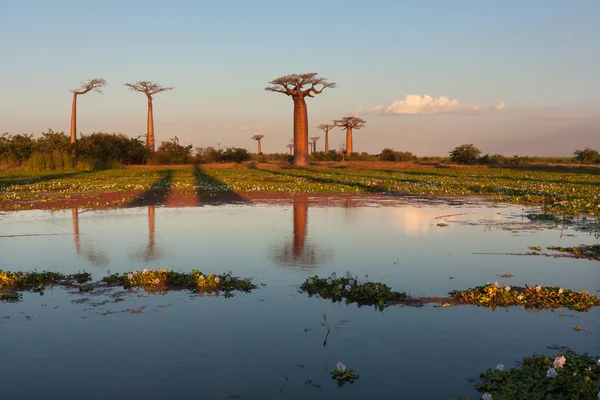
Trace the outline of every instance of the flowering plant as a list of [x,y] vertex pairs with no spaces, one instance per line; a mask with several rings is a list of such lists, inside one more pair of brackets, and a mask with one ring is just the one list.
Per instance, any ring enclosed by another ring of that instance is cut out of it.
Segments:
[[359,374],[355,374],[353,370],[347,368],[342,361],[338,361],[335,368],[331,371],[332,379],[336,379],[338,386],[342,386],[346,383],[354,383],[355,380],[359,378]]

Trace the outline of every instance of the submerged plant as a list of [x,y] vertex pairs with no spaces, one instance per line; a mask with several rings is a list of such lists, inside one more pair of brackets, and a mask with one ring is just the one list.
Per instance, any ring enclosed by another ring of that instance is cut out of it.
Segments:
[[328,298],[335,302],[344,299],[347,304],[356,303],[360,306],[365,305],[373,305],[377,307],[381,310],[389,305],[402,304],[419,305],[418,300],[414,299],[403,292],[398,292],[392,291],[390,287],[384,284],[375,282],[363,282],[352,276],[348,271],[345,276],[338,278],[335,272],[326,278],[321,278],[316,275],[305,280],[300,287],[301,291],[306,292],[311,296],[316,294],[324,298]]
[[534,287],[529,285],[522,287],[501,286],[496,282],[492,284],[488,282],[486,285],[476,287],[463,290],[455,290],[449,293],[452,298],[460,303],[469,304],[494,308],[496,307],[523,306],[530,308],[542,309],[543,308],[550,309],[562,307],[578,311],[585,311],[594,306],[600,305],[600,301],[595,295],[588,292],[576,291],[559,287],[542,287],[540,284]]
[[331,372],[332,379],[335,379],[340,387],[347,383],[354,383],[359,377],[359,375],[354,373],[354,370],[348,369],[342,361],[338,361],[335,367]]
[[519,367],[508,370],[488,368],[485,372],[479,375],[479,381],[475,386],[476,390],[483,393],[482,399],[518,399],[522,400],[537,399],[595,399],[600,398],[600,365],[595,358],[585,354],[569,353],[567,354],[558,354],[553,357],[537,354],[524,358]]

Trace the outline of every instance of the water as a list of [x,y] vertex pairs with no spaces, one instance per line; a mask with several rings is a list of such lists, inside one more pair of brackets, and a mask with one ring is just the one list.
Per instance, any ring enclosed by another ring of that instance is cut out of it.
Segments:
[[[99,280],[108,273],[157,268],[189,271],[196,268],[208,273],[229,271],[267,285],[249,294],[238,294],[232,298],[192,295],[186,291],[154,296],[141,292],[93,296],[49,288],[43,296],[26,292],[21,303],[0,303],[0,379],[5,399],[59,398],[63,399],[184,398],[220,399],[236,395],[245,399],[362,399],[385,398],[439,399],[469,395],[479,397],[467,379],[501,362],[508,368],[533,352],[552,354],[549,345],[569,346],[576,351],[600,355],[600,314],[597,308],[583,314],[568,310],[536,312],[495,310],[472,307],[390,307],[381,312],[368,307],[347,306],[299,293],[297,287],[307,276],[351,272],[416,296],[444,296],[451,290],[476,286],[488,282],[553,285],[594,292],[600,288],[597,261],[506,255],[528,252],[527,246],[575,246],[600,242],[593,235],[567,228],[562,230],[528,222],[521,207],[389,199],[379,202],[348,198],[340,202],[300,196],[293,201],[264,204],[209,206],[193,208],[143,208],[95,211],[17,212],[0,215],[0,268],[10,270],[55,270],[65,273],[88,270]],[[339,359],[361,375],[356,383],[339,388],[329,374]],[[325,313],[331,330],[324,346],[327,328],[322,324]],[[574,332],[574,324],[593,333]],[[513,274],[513,278],[498,278],[503,274]]]

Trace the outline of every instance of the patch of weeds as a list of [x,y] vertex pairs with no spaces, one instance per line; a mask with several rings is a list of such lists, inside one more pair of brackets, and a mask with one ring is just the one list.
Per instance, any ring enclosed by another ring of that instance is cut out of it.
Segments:
[[3,292],[5,293],[0,293],[0,301],[9,302],[17,302],[21,300],[22,298],[22,294],[18,292]]
[[575,291],[558,287],[543,287],[539,285],[534,287],[529,285],[522,287],[512,287],[508,286],[500,287],[496,282],[464,290],[455,290],[449,293],[451,297],[461,303],[494,308],[499,307],[520,306],[524,306],[529,309],[552,309],[560,307],[565,307],[572,310],[581,311],[586,311],[592,307],[600,305],[600,301],[595,295],[588,292]]
[[441,222],[436,225],[439,227],[445,227],[449,226],[448,224]]
[[540,252],[542,251],[542,247],[540,246],[529,246],[528,248],[531,250],[535,251]]
[[40,271],[26,272],[18,271],[16,272],[0,270],[0,289],[8,288],[14,290],[29,290],[43,295],[47,285],[58,285],[68,287],[74,286],[77,283],[83,283],[91,280],[91,274],[86,272],[73,274],[66,274],[50,271]]
[[391,291],[390,287],[384,284],[375,282],[364,282],[353,277],[348,270],[345,277],[338,278],[334,271],[329,278],[320,278],[316,275],[308,278],[300,287],[301,291],[306,292],[311,296],[318,295],[324,298],[330,299],[335,302],[345,299],[346,304],[355,303],[359,306],[366,305],[372,305],[382,310],[387,306],[400,304],[413,305],[420,305],[419,301],[402,292]]
[[493,369],[489,368],[479,375],[479,381],[475,386],[476,390],[483,394],[482,399],[518,399],[522,400],[537,399],[597,399],[600,383],[600,362],[587,354],[563,353],[553,357],[537,354],[524,358],[519,367],[505,371],[503,365],[499,364]]
[[122,274],[116,273],[103,278],[103,282],[108,285],[113,286],[119,285],[127,288],[140,287],[149,292],[157,292],[164,293],[169,289],[179,289],[183,288],[194,289],[204,292],[218,292],[223,291],[227,294],[233,291],[249,292],[257,287],[248,279],[233,277],[231,272],[220,274],[204,274],[198,270],[194,270],[188,274],[166,269],[150,270],[145,269],[142,271],[134,271]]
[[335,368],[331,371],[331,377],[337,381],[338,386],[342,386],[347,383],[353,383],[359,378],[359,374],[355,374],[353,370],[347,368],[342,361],[338,361]]
[[79,291],[85,293],[93,291],[93,290],[95,287],[95,285],[90,283],[86,284],[83,284],[79,286]]
[[597,244],[593,245],[583,245],[576,247],[561,247],[553,246],[547,247],[548,250],[555,251],[563,253],[568,253],[571,257],[576,258],[584,258],[586,259],[600,261],[600,245]]
[[573,222],[572,219],[564,216],[550,213],[533,213],[531,214],[527,214],[528,218],[533,221],[546,221],[556,223],[568,224]]

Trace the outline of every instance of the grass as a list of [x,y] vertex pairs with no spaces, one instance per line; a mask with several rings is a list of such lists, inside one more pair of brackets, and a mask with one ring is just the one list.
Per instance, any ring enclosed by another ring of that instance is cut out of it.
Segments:
[[[356,168],[350,163],[345,165],[299,169],[269,164],[253,164],[252,169],[245,165],[235,167],[214,165],[202,166],[200,175],[190,166],[176,168],[152,167],[65,174],[30,172],[19,170],[0,171],[0,210],[13,210],[16,202],[45,201],[57,201],[80,197],[90,199],[99,198],[103,192],[142,192],[161,191],[166,192],[189,191],[204,192],[209,194],[230,193],[280,193],[284,194],[303,193],[397,194],[427,196],[462,196],[471,195],[482,196],[489,200],[519,204],[542,204],[545,213],[565,215],[576,215],[585,214],[596,217],[600,217],[600,172],[594,169],[576,170],[562,170],[489,168],[475,167],[439,168],[411,165],[398,169],[373,164],[377,169]],[[129,201],[104,206],[128,206]],[[163,179],[169,170],[169,180]]]

